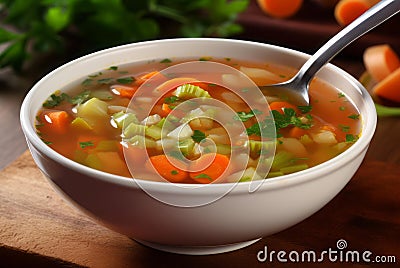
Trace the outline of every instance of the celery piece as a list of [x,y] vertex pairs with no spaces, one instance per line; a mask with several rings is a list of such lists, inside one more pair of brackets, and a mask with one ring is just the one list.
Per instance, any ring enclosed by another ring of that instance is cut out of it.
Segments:
[[88,153],[82,150],[77,150],[74,152],[73,159],[73,160],[81,164],[85,164],[85,159],[87,158],[88,154]]
[[90,96],[96,98],[98,98],[100,100],[112,100],[113,96],[113,95],[108,89],[104,89],[102,90],[94,90],[90,92]]
[[216,147],[217,153],[225,155],[230,155],[231,153],[231,146],[226,144],[217,144]]
[[102,166],[101,160],[100,160],[96,154],[89,154],[84,161],[84,164],[89,167],[100,170]]
[[75,129],[84,130],[93,130],[93,127],[84,119],[80,117],[76,117],[71,123],[71,127]]
[[105,102],[96,98],[92,98],[90,99],[84,103],[78,106],[77,111],[77,115],[82,118],[89,121],[89,122],[95,120],[101,119],[107,117],[108,117],[108,104]]
[[147,148],[157,148],[157,144],[156,141],[146,137],[138,135],[136,135],[129,139],[128,142],[133,146],[134,146],[138,147],[142,149]]
[[279,176],[283,176],[284,174],[284,173],[280,171],[275,171],[277,172],[270,172],[268,173],[267,178],[277,177]]
[[163,128],[165,121],[166,123],[166,118],[162,118],[156,125],[157,127],[162,128]]
[[254,157],[258,156],[262,153],[265,155],[272,154],[274,151],[275,142],[271,141],[265,141],[249,140],[249,144],[250,152],[251,156]]
[[277,171],[281,170],[284,167],[286,167],[292,164],[293,160],[293,155],[285,151],[280,151],[282,152],[278,152],[274,157],[272,162],[271,169],[273,171]]
[[124,138],[131,138],[136,135],[140,135],[144,136],[147,126],[135,124],[136,123],[131,123],[126,127],[124,128],[123,133]]
[[306,164],[297,164],[299,165],[294,165],[281,168],[280,171],[285,174],[287,174],[296,172],[307,169],[309,166]]
[[95,149],[97,151],[107,152],[110,151],[118,151],[119,149],[118,142],[114,140],[104,140],[99,142]]
[[101,100],[109,100],[113,99],[113,97],[112,93],[108,90],[95,90],[90,92],[90,96],[93,97],[97,98]]
[[211,97],[209,93],[205,90],[197,86],[189,84],[185,84],[180,86],[172,93],[179,98],[185,99],[196,98],[204,97],[209,98]]
[[145,131],[145,135],[154,139],[154,140],[158,140],[161,139],[162,133],[162,129],[159,127],[155,125],[153,125],[151,126],[146,128]]
[[122,111],[121,111],[112,115],[112,118],[118,127],[122,129],[124,125],[127,126],[131,123],[139,124],[139,120],[137,118],[135,114],[131,113],[126,113]]
[[194,141],[191,139],[184,139],[186,140],[179,141],[178,146],[179,150],[181,151],[184,156],[189,156],[193,154],[194,145],[195,145]]
[[300,140],[300,142],[304,145],[308,145],[313,143],[313,141],[309,135],[305,134],[306,135],[302,135],[299,140]]
[[256,171],[254,168],[255,167],[248,167],[243,173],[239,181],[242,182],[244,182],[254,180],[261,180],[262,178]]

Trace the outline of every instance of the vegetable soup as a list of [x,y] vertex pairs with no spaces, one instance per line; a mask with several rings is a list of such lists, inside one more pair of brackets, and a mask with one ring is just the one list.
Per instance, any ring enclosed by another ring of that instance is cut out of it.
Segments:
[[[270,92],[264,96],[252,95],[251,102],[246,100],[246,93],[262,94],[255,86],[284,81],[293,76],[296,70],[292,68],[260,62],[245,62],[228,58],[218,59],[208,57],[197,59],[166,59],[125,66],[111,66],[106,70],[88,76],[66,88],[57,89],[44,103],[36,118],[36,129],[42,140],[53,149],[66,157],[89,167],[113,174],[147,180],[202,184],[258,180],[280,176],[304,170],[329,160],[346,150],[357,141],[361,130],[361,119],[359,113],[349,99],[339,90],[316,78],[310,84],[310,106],[297,106],[278,92]],[[250,82],[243,86],[232,74],[211,73],[202,78],[194,78],[190,75],[178,76],[167,75],[163,70],[200,62],[217,63],[242,74]]]

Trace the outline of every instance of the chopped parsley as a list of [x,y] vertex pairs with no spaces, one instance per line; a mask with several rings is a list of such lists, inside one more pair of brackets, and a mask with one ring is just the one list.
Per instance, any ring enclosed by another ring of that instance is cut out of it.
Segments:
[[346,142],[348,142],[352,143],[358,140],[358,136],[351,134],[346,134],[346,139],[345,137]]
[[194,141],[196,142],[200,142],[206,138],[205,132],[204,134],[202,131],[198,130],[194,130],[194,134],[191,136]]
[[171,173],[173,175],[177,175],[179,172],[176,170],[172,170]]
[[276,127],[273,120],[270,118],[268,118],[263,121],[259,122],[258,122],[247,128],[246,131],[247,135],[251,136],[252,135],[261,136],[267,138],[273,138],[277,135],[275,131]]
[[89,86],[93,83],[93,79],[89,78],[87,78],[80,84],[83,86]]
[[71,103],[76,105],[77,104],[81,104],[89,99],[90,97],[91,92],[88,90],[86,90],[84,91],[70,99],[70,101]]
[[245,122],[249,120],[251,118],[258,114],[261,114],[262,112],[256,109],[255,109],[248,112],[243,112],[245,111],[237,112],[237,115],[234,116],[234,120]]
[[164,100],[165,103],[170,104],[177,102],[179,99],[177,96],[169,96],[171,97],[166,97]]
[[100,84],[104,84],[105,85],[109,84],[114,83],[114,79],[112,78],[101,78],[103,79],[99,79],[96,81]]
[[80,147],[83,149],[87,147],[94,146],[94,143],[91,141],[88,141],[84,142],[79,142]]
[[[284,113],[282,114],[275,110],[272,111],[273,116],[274,118],[277,131],[280,129],[285,128],[291,125],[304,129],[308,129],[312,127],[312,122],[303,123],[301,119],[296,116],[296,113],[294,109],[290,108],[284,108]],[[312,119],[310,118],[308,117],[308,119]]]
[[194,178],[199,178],[197,179],[204,178],[205,178],[211,181],[212,179],[210,176],[204,173],[200,173],[199,175],[194,176]]
[[110,70],[117,71],[118,70],[118,66],[111,66],[107,69]]
[[338,94],[338,98],[342,98],[346,96],[342,93],[340,91]]
[[303,113],[307,113],[311,112],[312,108],[312,106],[310,105],[308,106],[297,106],[298,109]]
[[172,61],[170,59],[166,58],[162,60],[161,59],[160,63],[171,63]]
[[341,125],[340,123],[339,128],[340,128],[342,132],[349,132],[350,128],[350,126],[345,125]]
[[125,78],[120,78],[116,79],[117,82],[123,84],[129,84],[135,81],[135,78],[133,77],[123,77]]
[[343,106],[340,106],[339,109],[341,111],[345,111],[347,109]]
[[360,116],[359,114],[351,114],[353,115],[349,115],[348,118],[355,120],[359,120]]
[[62,94],[51,94],[49,98],[43,103],[43,107],[48,108],[53,108],[59,105],[65,100],[69,100],[70,98],[70,96],[69,95],[65,93],[60,93]]

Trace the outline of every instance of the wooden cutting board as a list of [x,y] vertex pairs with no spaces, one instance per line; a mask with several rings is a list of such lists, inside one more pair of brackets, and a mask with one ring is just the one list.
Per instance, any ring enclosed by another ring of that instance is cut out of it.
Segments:
[[[34,163],[29,152],[25,152],[21,157],[5,169],[0,174],[0,265],[39,267],[48,265],[57,266],[122,267],[156,267],[161,265],[165,267],[227,267],[254,267],[260,265],[256,254],[266,246],[271,250],[296,250],[300,252],[306,250],[313,250],[320,252],[329,248],[336,249],[336,242],[340,239],[346,240],[349,249],[361,251],[369,250],[375,255],[387,255],[396,256],[398,265],[400,257],[400,166],[380,162],[364,162],[352,180],[338,196],[319,212],[294,227],[263,239],[249,247],[229,253],[207,256],[186,256],[161,252],[143,246],[130,239],[98,225],[68,205],[55,193]],[[372,267],[372,264],[346,263],[346,267]],[[325,262],[324,267],[344,267],[343,263]],[[286,263],[280,263],[275,260],[274,267],[287,267]]]

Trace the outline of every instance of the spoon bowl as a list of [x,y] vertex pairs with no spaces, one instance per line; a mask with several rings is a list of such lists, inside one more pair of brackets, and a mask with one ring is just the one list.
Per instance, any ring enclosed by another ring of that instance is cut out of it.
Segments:
[[312,57],[308,59],[295,76],[289,80],[284,82],[270,85],[260,86],[259,88],[263,91],[265,95],[270,95],[270,92],[274,92],[278,89],[280,93],[286,97],[292,102],[301,106],[309,106],[309,94],[308,96],[309,84],[317,72],[336,55],[351,43],[369,31],[385,21],[400,11],[400,1],[396,0],[384,0],[379,2],[339,32],[320,48]]

